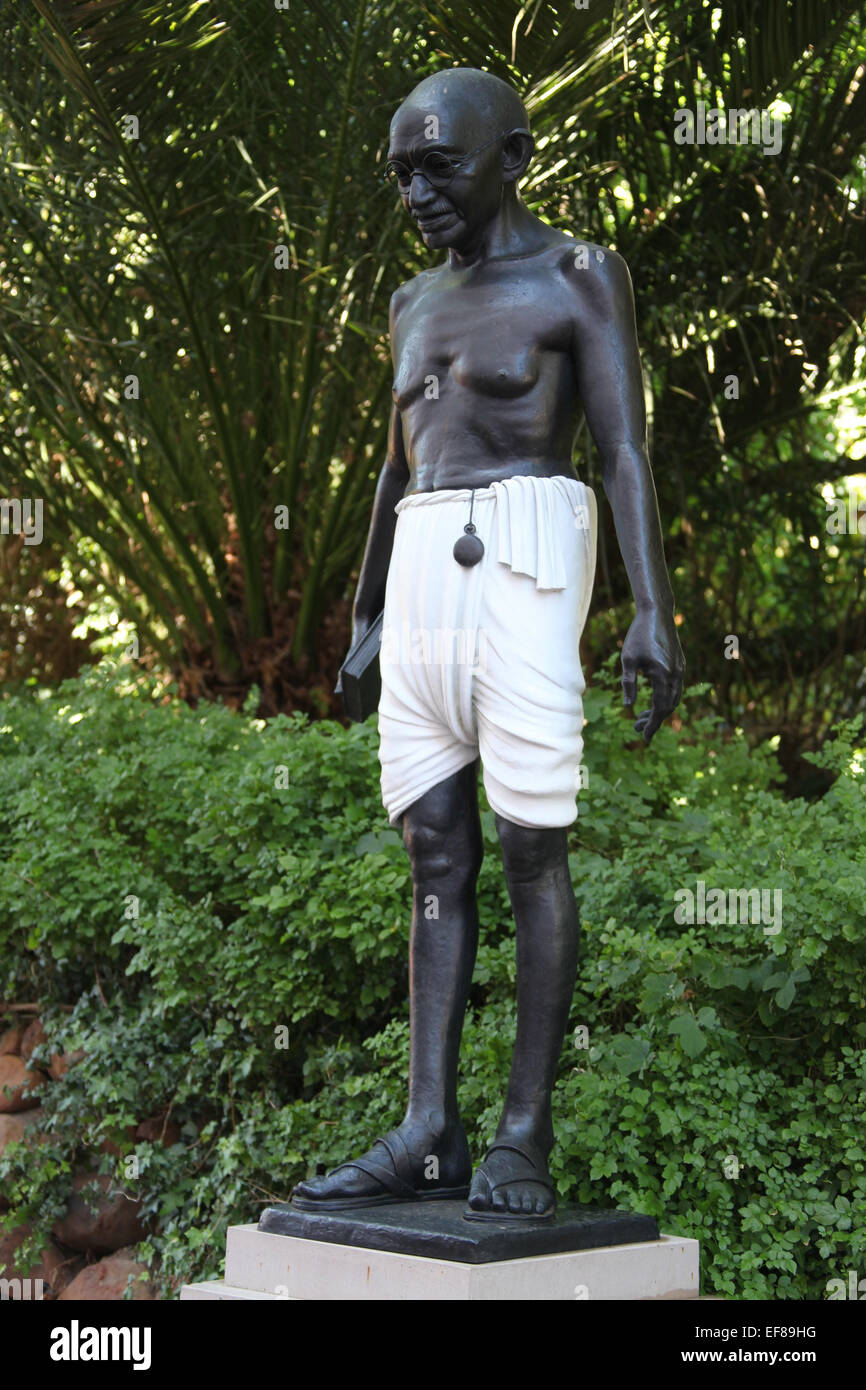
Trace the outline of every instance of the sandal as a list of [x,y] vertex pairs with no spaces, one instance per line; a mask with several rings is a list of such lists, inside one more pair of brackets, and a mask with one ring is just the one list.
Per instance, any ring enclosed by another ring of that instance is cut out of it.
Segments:
[[[346,1161],[328,1172],[325,1176],[330,1177],[347,1169],[357,1169],[376,1180],[384,1190],[376,1195],[320,1198],[292,1195],[291,1206],[307,1211],[369,1207],[415,1201],[458,1199],[467,1197],[469,1193],[469,1182],[453,1187],[417,1189],[413,1184],[413,1164],[412,1157],[401,1135],[395,1130],[375,1140],[386,1149],[394,1168],[389,1169],[368,1154],[357,1159]],[[300,1183],[293,1191],[298,1192],[305,1186]]]
[[[474,1196],[470,1196],[470,1205],[463,1210],[464,1219],[474,1221],[502,1222],[550,1220],[556,1213],[556,1194],[546,1163],[541,1153],[527,1141],[521,1143],[502,1141],[492,1144],[485,1155],[484,1163],[497,1151],[508,1151],[524,1160],[523,1164],[511,1163],[515,1170],[509,1176],[493,1181],[484,1170],[484,1164],[480,1166],[474,1177],[472,1185]],[[517,1183],[525,1184],[530,1182],[544,1188],[549,1192],[550,1204],[543,1212],[512,1211],[507,1206],[503,1209],[496,1209],[493,1205],[493,1198],[498,1193]],[[471,1202],[486,1197],[485,1206],[475,1209]],[[483,1183],[486,1187],[486,1194],[478,1189]]]

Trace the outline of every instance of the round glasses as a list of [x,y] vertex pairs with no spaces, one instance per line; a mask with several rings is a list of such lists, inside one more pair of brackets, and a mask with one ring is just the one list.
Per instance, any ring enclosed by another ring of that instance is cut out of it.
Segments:
[[414,168],[398,160],[389,160],[385,167],[385,177],[402,193],[408,191],[414,176],[419,173],[435,188],[444,188],[449,184],[460,167],[489,146],[514,134],[530,134],[528,130],[517,128],[496,136],[461,157],[455,158],[436,150],[429,151]]

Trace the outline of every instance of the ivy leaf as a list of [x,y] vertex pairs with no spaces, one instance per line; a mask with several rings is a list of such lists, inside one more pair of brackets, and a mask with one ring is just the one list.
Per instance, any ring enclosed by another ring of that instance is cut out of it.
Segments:
[[652,1013],[658,1011],[665,999],[670,1000],[682,994],[684,986],[673,972],[653,972],[645,981],[640,1000],[641,1010],[645,1013]]
[[644,1065],[649,1055],[651,1045],[645,1040],[624,1034],[619,1034],[613,1040],[610,1047],[611,1056],[616,1070],[623,1075],[629,1075],[640,1070]]
[[686,1055],[692,1058],[696,1057],[706,1048],[706,1037],[691,1013],[683,1013],[670,1022],[669,1032],[679,1037]]

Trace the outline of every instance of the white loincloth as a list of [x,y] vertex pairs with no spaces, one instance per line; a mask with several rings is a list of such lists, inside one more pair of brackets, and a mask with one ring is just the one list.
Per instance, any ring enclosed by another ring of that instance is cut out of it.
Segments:
[[392,824],[426,792],[480,756],[489,805],[511,823],[533,827],[561,827],[574,823],[582,746],[584,680],[578,650],[594,583],[597,531],[597,502],[591,489],[577,479],[516,476],[475,491],[472,521],[486,550],[479,564],[465,569],[453,558],[453,548],[469,520],[471,489],[417,493],[401,500],[387,583],[380,660],[382,676],[379,722],[382,797]]

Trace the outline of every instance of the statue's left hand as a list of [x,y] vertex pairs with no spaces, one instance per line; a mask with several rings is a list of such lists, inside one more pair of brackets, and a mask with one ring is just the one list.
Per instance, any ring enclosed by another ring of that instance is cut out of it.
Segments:
[[638,713],[634,726],[648,744],[663,722],[673,711],[681,699],[685,662],[672,613],[659,607],[639,612],[630,626],[621,652],[624,705],[633,706],[637,696],[637,678],[639,673],[647,677],[652,687],[651,707]]

